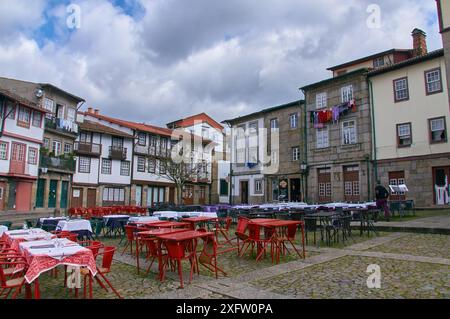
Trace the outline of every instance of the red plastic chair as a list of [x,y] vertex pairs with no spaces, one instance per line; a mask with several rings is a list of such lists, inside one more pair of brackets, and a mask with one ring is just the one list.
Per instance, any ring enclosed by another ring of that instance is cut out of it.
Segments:
[[[111,289],[115,293],[118,298],[123,299],[123,298],[116,290],[112,285],[105,275],[111,272],[111,269],[113,258],[116,248],[112,246],[105,246],[102,252],[99,253],[99,255],[102,255],[102,263],[101,267],[97,267],[98,272],[95,277],[99,276],[98,281],[101,277]],[[92,283],[94,278],[90,272],[87,268],[82,268],[81,273],[84,277],[84,296],[86,299],[87,280],[89,277],[89,296],[92,300]],[[107,290],[105,286],[103,288]]]
[[[6,261],[5,259],[1,258],[0,261],[0,296],[4,296],[6,300],[14,288],[15,290],[12,296],[12,299],[16,299],[17,295],[19,294],[21,290],[23,285],[25,284],[25,280],[24,276],[26,268],[28,267],[27,263],[23,260]],[[9,269],[13,269],[19,265],[23,266],[23,270],[13,275],[8,273]],[[8,278],[12,276],[14,278]]]
[[123,255],[128,247],[130,247],[130,252],[132,256],[133,254],[133,242],[136,242],[136,236],[135,234],[137,230],[137,227],[135,226],[126,225],[125,227],[125,231],[127,242],[122,252],[122,256]]
[[[239,217],[237,227],[235,233],[237,240],[238,251],[238,255],[240,255],[241,251],[244,246],[247,241],[248,243],[248,234],[246,233],[248,225],[250,221],[251,220],[245,217]],[[242,243],[242,247],[239,242],[241,239]]]
[[[183,289],[184,287],[183,283],[182,264],[182,260],[189,260],[190,264],[190,276],[189,283],[191,283],[195,269],[198,269],[197,263],[196,248],[197,244],[196,240],[191,240],[178,242],[166,240],[167,241],[162,241],[167,250],[168,258],[170,262],[178,265],[178,273],[180,280],[180,288]],[[164,267],[162,267],[163,271],[162,277],[162,281],[164,281],[165,275]]]
[[294,241],[295,243],[295,238],[297,231],[298,225],[289,225],[287,228],[287,232],[277,237],[278,247],[281,247],[277,251],[277,262],[279,262],[279,255],[281,248],[282,250],[284,255],[287,249],[288,252],[288,250],[286,246],[286,242],[289,242],[292,246],[295,251],[298,255],[300,257],[304,259],[305,257],[304,237],[302,235],[303,253],[302,255],[295,246]]
[[57,237],[60,238],[65,238],[71,241],[76,242],[78,241],[78,235],[79,234],[70,232],[62,231],[64,232],[57,233]]
[[252,254],[253,252],[255,244],[257,248],[257,255],[256,260],[258,261],[262,256],[266,254],[266,249],[268,244],[271,244],[271,249],[272,263],[274,260],[274,247],[277,246],[273,244],[272,238],[273,230],[264,229],[264,237],[261,237],[261,225],[249,223],[247,226],[249,230],[249,233],[246,248],[242,250],[241,256],[243,256],[248,249],[251,244],[252,248]]

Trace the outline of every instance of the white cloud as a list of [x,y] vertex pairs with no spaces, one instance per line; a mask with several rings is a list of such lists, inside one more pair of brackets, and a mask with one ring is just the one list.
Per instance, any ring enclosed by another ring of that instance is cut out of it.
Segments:
[[141,19],[134,19],[106,0],[77,0],[82,9],[82,28],[71,32],[65,25],[66,13],[63,6],[51,8],[46,15],[54,18],[55,39],[47,39],[40,48],[31,34],[43,23],[44,1],[26,1],[6,1],[11,7],[0,1],[0,40],[8,37],[9,41],[0,41],[0,75],[42,82],[50,82],[85,98],[90,105],[100,108],[101,112],[130,119],[163,125],[170,121],[193,113],[205,111],[219,120],[241,115],[266,107],[291,101],[301,97],[298,87],[328,77],[327,67],[392,47],[409,48],[412,44],[410,33],[414,27],[422,27],[428,34],[430,50],[442,46],[436,20],[431,26],[429,20],[436,12],[433,1],[379,1],[382,11],[382,29],[370,30],[366,25],[368,0],[360,1],[317,0],[313,1],[283,0],[234,0],[226,1],[192,0],[188,4],[182,0],[140,0],[146,10]]

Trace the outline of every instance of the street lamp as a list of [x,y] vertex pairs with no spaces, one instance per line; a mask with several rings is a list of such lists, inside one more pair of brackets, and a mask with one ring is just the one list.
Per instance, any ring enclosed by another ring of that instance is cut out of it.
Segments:
[[308,166],[305,162],[302,162],[300,166],[301,171],[303,174],[307,172]]

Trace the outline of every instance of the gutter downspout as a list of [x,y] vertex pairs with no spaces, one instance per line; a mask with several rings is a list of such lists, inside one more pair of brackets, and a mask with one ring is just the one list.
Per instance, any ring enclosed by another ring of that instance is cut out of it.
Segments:
[[373,90],[373,86],[371,81],[368,77],[369,88],[370,100],[372,124],[373,147],[372,149],[373,157],[373,163],[374,171],[375,181],[378,181],[378,167],[377,162],[376,133],[375,116],[374,112],[375,104],[374,106]]
[[302,92],[304,96],[304,110],[303,115],[304,119],[303,128],[303,141],[304,147],[303,145],[304,153],[304,162],[307,166],[306,165],[307,168],[303,175],[304,183],[304,202],[308,203],[308,174],[309,170],[308,165],[307,138],[307,111],[306,94],[304,90],[300,89]]
[[[232,142],[233,138],[232,133],[232,127],[230,123],[228,122],[226,122],[226,123],[230,129],[230,141],[229,143],[230,147],[230,151],[229,156],[230,156],[229,160],[230,164],[229,169],[230,170],[229,174],[230,178],[229,183],[229,203],[232,207],[233,203],[233,178],[232,159],[232,152],[233,154]],[[226,139],[226,133],[225,135],[225,141]]]

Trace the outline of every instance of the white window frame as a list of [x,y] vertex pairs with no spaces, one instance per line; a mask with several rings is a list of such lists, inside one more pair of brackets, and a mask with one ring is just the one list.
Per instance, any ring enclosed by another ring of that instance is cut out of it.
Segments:
[[[130,162],[128,161],[121,161],[120,171],[120,175],[123,176],[130,176]],[[126,173],[125,171],[126,168]]]
[[67,111],[67,120],[70,121],[75,122],[76,120],[76,110],[72,108],[68,108]]
[[[402,123],[404,124],[400,124],[397,126],[398,144],[398,145],[402,147],[406,146],[410,146],[412,143],[412,138],[411,129],[412,131],[411,123]],[[411,143],[407,144],[402,144],[399,142],[403,139],[404,140],[409,139]]]
[[373,60],[373,67],[376,68],[383,67],[385,64],[384,56],[380,56],[382,57],[378,57]]
[[[442,82],[441,71],[438,67],[438,69],[430,70],[425,72],[426,86],[426,92],[429,96],[429,94],[437,93],[442,91]],[[436,78],[433,78],[433,74],[437,74]],[[434,88],[432,87],[436,85],[438,85]],[[429,89],[431,85],[432,89]]]
[[64,143],[64,154],[68,154],[72,153],[73,149],[73,145],[69,143]]
[[329,146],[329,134],[328,127],[324,127],[316,130],[316,148],[319,149],[328,148]]
[[[357,127],[356,120],[350,120],[342,122],[342,145],[352,145],[357,144]],[[347,126],[345,125],[350,123],[354,123],[353,124],[352,126]]]
[[324,92],[316,94],[316,109],[326,108],[327,106],[327,92]]
[[292,150],[292,161],[299,161],[300,159],[300,147],[296,146],[298,147],[293,147]]
[[28,163],[32,165],[37,165],[38,163],[38,159],[37,161],[38,155],[38,150],[37,148],[29,147],[28,150]]
[[398,79],[394,80],[394,98],[395,102],[399,102],[408,100],[409,98],[409,90],[408,77]]
[[344,103],[348,102],[352,100],[354,95],[353,89],[353,85],[348,85],[341,88],[341,99],[342,103]]
[[254,184],[255,186],[255,188],[254,193],[257,194],[262,194],[263,192],[263,180],[261,179],[256,179]]
[[138,156],[137,159],[137,171],[140,172],[145,172],[146,170],[146,158],[142,156]]
[[111,175],[112,173],[112,160],[103,158],[102,160],[101,167],[101,174],[106,175]]
[[294,113],[289,116],[290,124],[290,128],[293,129],[298,128],[298,113]]
[[57,156],[61,155],[62,146],[62,142],[57,140],[53,140],[52,143],[52,152],[54,152],[55,156]]
[[54,112],[54,106],[55,104],[53,100],[48,98],[45,98],[44,101],[44,109],[48,110],[49,111],[52,113]]
[[[81,173],[90,173],[91,169],[91,158],[87,157],[79,157],[79,163],[78,172]],[[85,170],[85,168],[88,168],[88,170]],[[84,165],[87,163],[89,164],[88,165]],[[85,164],[82,165],[82,162]],[[83,162],[87,162],[85,163]]]
[[7,142],[1,141],[0,144],[0,160],[6,160],[8,159],[8,155],[9,143]]

